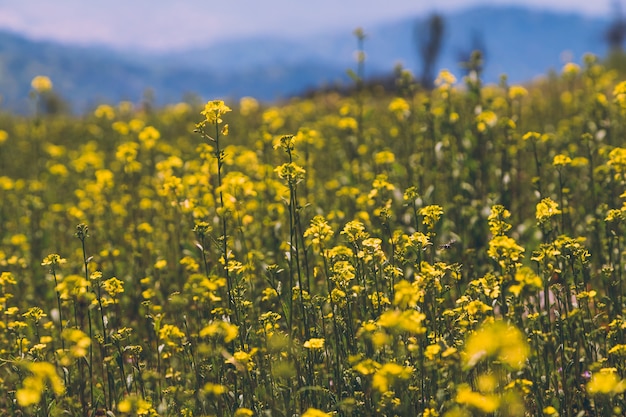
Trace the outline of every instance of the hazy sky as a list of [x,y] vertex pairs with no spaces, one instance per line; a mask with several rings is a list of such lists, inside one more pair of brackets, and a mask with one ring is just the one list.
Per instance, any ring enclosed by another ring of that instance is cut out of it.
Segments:
[[539,8],[574,12],[597,16],[602,15],[609,16],[612,0],[247,0],[8,0],[0,0],[0,28],[20,32],[32,38],[54,40],[79,44],[99,43],[126,49],[137,46],[155,50],[173,49],[179,47],[205,44],[229,38],[259,34],[295,37],[331,30],[350,30],[360,26],[366,30],[371,25],[409,16],[422,15],[434,10],[444,12],[481,4],[504,5],[516,4]]

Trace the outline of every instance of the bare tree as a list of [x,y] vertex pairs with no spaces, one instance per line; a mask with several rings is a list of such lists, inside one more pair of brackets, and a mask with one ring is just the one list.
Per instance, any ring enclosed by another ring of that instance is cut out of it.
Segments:
[[414,35],[417,52],[422,65],[421,80],[421,84],[426,88],[432,88],[435,75],[436,65],[437,60],[440,54],[442,45],[445,28],[444,20],[442,16],[435,13],[428,17],[427,19],[416,22]]
[[620,52],[622,51],[624,40],[626,40],[626,19],[623,14],[620,1],[612,1],[613,14],[612,12],[613,19],[606,31],[604,35],[604,38],[609,48],[609,53]]
[[486,48],[482,32],[475,30],[472,33],[469,49],[460,49],[457,54],[459,64],[465,75],[470,75],[473,71],[479,78],[484,69],[486,54]]

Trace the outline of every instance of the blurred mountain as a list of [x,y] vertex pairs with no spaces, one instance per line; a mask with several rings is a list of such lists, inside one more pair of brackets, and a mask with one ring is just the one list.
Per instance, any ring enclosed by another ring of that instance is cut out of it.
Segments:
[[[29,101],[30,80],[37,75],[47,75],[52,79],[57,93],[70,102],[75,111],[84,111],[101,102],[140,101],[147,91],[152,91],[157,104],[176,102],[190,95],[203,99],[216,98],[237,98],[248,95],[264,100],[274,100],[291,96],[311,88],[338,83],[348,83],[347,70],[355,67],[356,40],[352,33],[353,28],[347,28],[343,33],[325,33],[301,39],[249,38],[229,41],[203,47],[151,55],[144,51],[118,51],[102,46],[82,47],[29,40],[15,33],[0,32],[0,108],[27,113],[32,105]],[[438,65],[459,74],[459,60],[479,42],[486,54],[484,77],[486,82],[496,82],[501,74],[506,73],[511,82],[523,82],[562,66],[566,57],[578,63],[587,51],[603,57],[606,51],[603,35],[609,23],[608,19],[591,18],[580,15],[535,10],[518,7],[479,7],[444,15],[445,37]],[[414,40],[415,27],[420,17],[408,17],[402,20],[365,28],[366,76],[378,76],[389,73],[398,63],[418,74],[420,67]]]

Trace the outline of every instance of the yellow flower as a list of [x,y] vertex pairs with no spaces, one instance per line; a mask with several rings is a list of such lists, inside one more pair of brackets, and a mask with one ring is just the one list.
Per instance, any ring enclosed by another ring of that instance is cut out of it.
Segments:
[[558,204],[550,198],[543,198],[541,202],[537,204],[536,209],[536,218],[539,224],[543,223],[547,221],[554,216],[562,213],[560,209],[558,208]]
[[280,178],[286,180],[289,185],[294,185],[302,181],[305,177],[306,172],[303,168],[292,162],[286,163],[276,167],[274,171],[277,173]]
[[55,395],[62,395],[65,390],[63,383],[61,379],[56,372],[55,366],[47,362],[33,362],[25,364],[26,369],[32,374],[23,380],[21,388],[17,390],[16,397],[18,404],[23,407],[27,407],[39,403],[47,385],[51,388]]
[[609,153],[609,158],[608,165],[614,168],[617,173],[621,173],[626,172],[626,148],[616,147]]
[[70,353],[73,357],[78,358],[82,358],[87,356],[89,346],[91,345],[91,340],[87,334],[78,329],[67,328],[62,331],[62,338],[72,343],[72,345],[70,348]]
[[423,299],[424,293],[422,290],[418,289],[417,282],[411,283],[406,280],[401,280],[396,284],[394,286],[394,305],[396,305],[402,309],[412,308],[416,307],[418,302]]
[[427,346],[424,352],[424,355],[430,360],[434,360],[437,355],[441,352],[441,345],[437,343],[436,344],[432,344]]
[[554,157],[553,161],[553,165],[556,167],[571,165],[572,164],[572,160],[571,158],[567,156],[562,154],[559,154]]
[[66,263],[67,261],[66,259],[62,258],[57,254],[48,254],[43,260],[41,264],[42,266],[57,265],[62,265]]
[[496,359],[514,369],[520,369],[529,354],[529,348],[524,334],[515,327],[501,321],[497,321],[485,325],[470,335],[466,343],[464,353],[464,364],[466,368],[471,369],[483,359]]
[[221,395],[227,392],[228,392],[228,388],[225,386],[221,384],[210,383],[206,383],[202,389],[203,392],[210,395]]
[[419,214],[423,217],[423,224],[427,226],[432,229],[438,221],[444,212],[442,207],[438,205],[431,205],[424,207],[419,210]]
[[485,396],[480,393],[472,391],[470,387],[464,384],[459,387],[455,400],[457,403],[466,405],[479,410],[484,413],[493,413],[499,408],[499,398],[495,395],[489,395]]
[[94,116],[98,118],[104,118],[108,120],[113,120],[115,116],[115,112],[113,108],[109,105],[103,104],[97,107],[94,112]]
[[406,311],[394,310],[386,310],[377,320],[378,325],[393,332],[406,332],[416,334],[422,334],[427,330],[422,324],[426,317],[424,313],[419,312],[415,310],[404,310]]
[[162,259],[155,262],[154,267],[154,268],[158,270],[162,270],[166,268],[167,266],[167,260]]
[[239,331],[237,326],[221,320],[216,320],[218,321],[214,321],[202,329],[199,334],[202,337],[221,337],[226,344],[234,340],[237,336]]
[[33,78],[31,82],[31,87],[38,93],[44,93],[49,91],[52,90],[53,86],[51,80],[46,76],[41,76],[41,75]]
[[247,408],[240,408],[236,410],[234,414],[234,417],[250,417],[254,415],[254,412],[251,410]]
[[308,349],[315,350],[319,349],[323,349],[325,341],[325,339],[323,338],[312,338],[304,342],[303,346]]
[[498,120],[497,115],[493,111],[487,110],[477,115],[476,118],[477,128],[479,132],[484,132],[489,128],[493,128],[496,124]]
[[562,72],[564,76],[568,76],[572,77],[576,75],[580,72],[580,68],[579,65],[569,62],[571,63],[566,63],[563,67]]
[[302,415],[302,417],[330,417],[332,413],[327,413],[315,408],[308,408]]
[[491,209],[491,213],[489,214],[488,219],[489,228],[491,232],[494,236],[504,235],[512,226],[506,222],[506,219],[510,218],[511,214],[504,206],[500,205],[494,205]]
[[614,368],[603,368],[598,372],[593,374],[591,379],[587,385],[587,392],[593,396],[596,395],[611,395],[620,394],[626,390],[626,381],[620,380]]
[[332,238],[334,231],[328,224],[324,217],[318,215],[313,218],[310,223],[310,227],[304,232],[304,237],[309,237],[311,240],[311,242],[314,246],[319,247]]
[[613,91],[613,95],[616,103],[618,103],[622,108],[622,109],[626,108],[626,81],[623,81],[616,85]]
[[433,408],[428,408],[426,409],[425,409],[422,415],[422,417],[439,417],[439,413]]
[[375,154],[374,155],[374,161],[376,165],[380,165],[389,164],[393,163],[395,160],[395,156],[392,152],[388,151],[382,151]]
[[223,122],[221,118],[224,114],[230,112],[231,108],[225,105],[224,101],[220,100],[214,100],[206,103],[204,110],[200,113],[205,117],[205,123],[214,124],[220,124]]
[[400,97],[395,97],[391,102],[388,107],[389,111],[392,113],[400,120],[404,119],[409,116],[410,112],[410,107],[407,101]]
[[543,409],[543,411],[544,415],[551,416],[558,416],[558,411],[552,406],[548,406]]
[[515,295],[515,296],[519,296],[521,292],[525,290],[528,293],[533,293],[543,288],[543,283],[540,277],[530,268],[525,266],[518,269],[515,274],[515,278],[516,284],[509,287],[509,291]]
[[508,95],[510,99],[518,99],[523,97],[527,95],[529,91],[525,88],[521,86],[517,85],[514,85],[509,88]]
[[111,278],[106,280],[102,282],[102,287],[109,296],[114,297],[119,294],[124,292],[124,282],[115,277]]
[[445,69],[444,69],[442,70],[441,70],[437,77],[435,81],[435,85],[440,86],[447,85],[451,85],[457,82],[456,78],[449,70]]
[[499,263],[504,267],[505,267],[511,263],[517,263],[523,256],[525,249],[518,245],[514,239],[507,236],[495,236],[489,243],[488,255]]
[[375,372],[372,381],[372,386],[380,392],[384,393],[388,391],[390,386],[395,380],[400,379],[406,380],[410,378],[414,369],[409,366],[404,366],[394,363],[387,363]]
[[257,100],[251,97],[245,97],[241,98],[239,103],[240,107],[240,112],[243,116],[247,116],[257,111],[259,107],[259,104]]
[[42,318],[47,316],[47,314],[39,307],[32,307],[24,313],[23,312],[22,316],[31,320],[35,322],[39,322]]
[[376,372],[376,370],[380,368],[380,364],[372,359],[366,359],[354,365],[353,368],[355,371],[363,375],[370,375]]

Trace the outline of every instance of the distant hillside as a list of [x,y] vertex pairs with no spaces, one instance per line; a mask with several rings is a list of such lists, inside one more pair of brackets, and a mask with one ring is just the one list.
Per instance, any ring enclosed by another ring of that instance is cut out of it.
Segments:
[[[216,97],[233,98],[249,95],[265,100],[271,100],[299,93],[309,88],[337,82],[347,82],[346,69],[354,67],[354,51],[357,45],[350,27],[342,33],[329,33],[298,40],[262,38],[236,40],[198,48],[154,55],[139,51],[132,55],[97,46],[89,48],[28,40],[15,34],[0,31],[0,90],[2,108],[24,112],[29,110],[28,94],[30,81],[35,75],[46,74],[53,80],[57,92],[71,103],[74,110],[82,111],[100,102],[116,102],[123,99],[139,101],[147,89],[154,91],[157,104],[179,101],[187,94],[193,93],[203,99]],[[486,51],[486,64],[484,76],[487,81],[496,81],[503,72],[514,82],[525,81],[563,65],[562,57],[565,52],[577,62],[586,51],[602,56],[606,51],[601,37],[609,22],[605,19],[594,19],[572,14],[538,11],[516,7],[480,7],[445,15],[446,36],[438,67],[458,72],[460,53],[471,50],[471,37],[481,39]],[[399,62],[418,74],[419,68],[413,37],[416,16],[404,20],[364,29],[367,35],[365,46],[367,56],[366,73],[371,76],[389,72]]]

